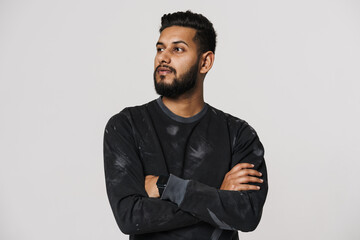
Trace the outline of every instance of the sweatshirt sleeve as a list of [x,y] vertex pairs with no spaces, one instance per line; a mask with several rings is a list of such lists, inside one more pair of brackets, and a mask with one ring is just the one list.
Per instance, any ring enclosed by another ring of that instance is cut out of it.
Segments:
[[121,231],[126,234],[139,234],[163,231],[179,228],[197,223],[199,219],[184,211],[178,208],[176,204],[156,198],[149,198],[144,187],[145,182],[145,178],[142,165],[132,132],[132,126],[123,111],[109,119],[106,126],[104,136],[104,160],[105,176],[107,192],[110,204],[117,223]]
[[220,190],[215,188],[193,180],[186,180],[171,174],[166,187],[160,199],[168,200],[178,205],[180,209],[190,213],[204,221],[209,223],[218,228],[228,230],[239,230],[244,232],[253,231],[257,226],[261,218],[263,206],[266,199],[268,188],[267,173],[264,158],[264,149],[255,131],[246,122],[243,127],[237,131],[234,137],[232,159],[234,165],[238,163],[251,163],[255,165],[254,169],[262,173],[262,178],[264,182],[260,184],[256,183],[249,183],[261,187],[261,189],[256,191],[252,190],[248,191],[236,191]]

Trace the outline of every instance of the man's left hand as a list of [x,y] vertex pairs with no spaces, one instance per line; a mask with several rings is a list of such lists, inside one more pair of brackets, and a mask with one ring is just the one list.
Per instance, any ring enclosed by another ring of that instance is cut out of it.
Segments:
[[147,193],[150,198],[158,198],[160,197],[157,185],[156,184],[157,181],[159,177],[157,176],[151,175],[147,175],[145,178],[145,189]]

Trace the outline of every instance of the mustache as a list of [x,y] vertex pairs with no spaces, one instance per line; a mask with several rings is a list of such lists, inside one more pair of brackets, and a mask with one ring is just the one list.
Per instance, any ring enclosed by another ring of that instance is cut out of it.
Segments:
[[156,67],[155,72],[158,71],[158,68],[163,67],[164,68],[168,68],[169,69],[176,74],[176,70],[172,67],[167,65],[160,65]]

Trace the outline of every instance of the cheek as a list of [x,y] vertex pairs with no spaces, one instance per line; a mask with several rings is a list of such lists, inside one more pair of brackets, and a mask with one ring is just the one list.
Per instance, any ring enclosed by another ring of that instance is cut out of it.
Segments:
[[187,60],[189,61],[183,62],[183,63],[179,69],[179,71],[181,67],[181,72],[184,73],[189,71],[197,62],[190,58],[190,59]]

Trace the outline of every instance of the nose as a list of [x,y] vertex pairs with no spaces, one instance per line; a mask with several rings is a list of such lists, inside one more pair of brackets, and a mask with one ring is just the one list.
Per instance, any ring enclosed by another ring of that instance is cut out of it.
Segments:
[[171,61],[170,53],[166,50],[165,50],[161,52],[158,52],[157,57],[158,63],[160,64],[165,63],[169,64]]

